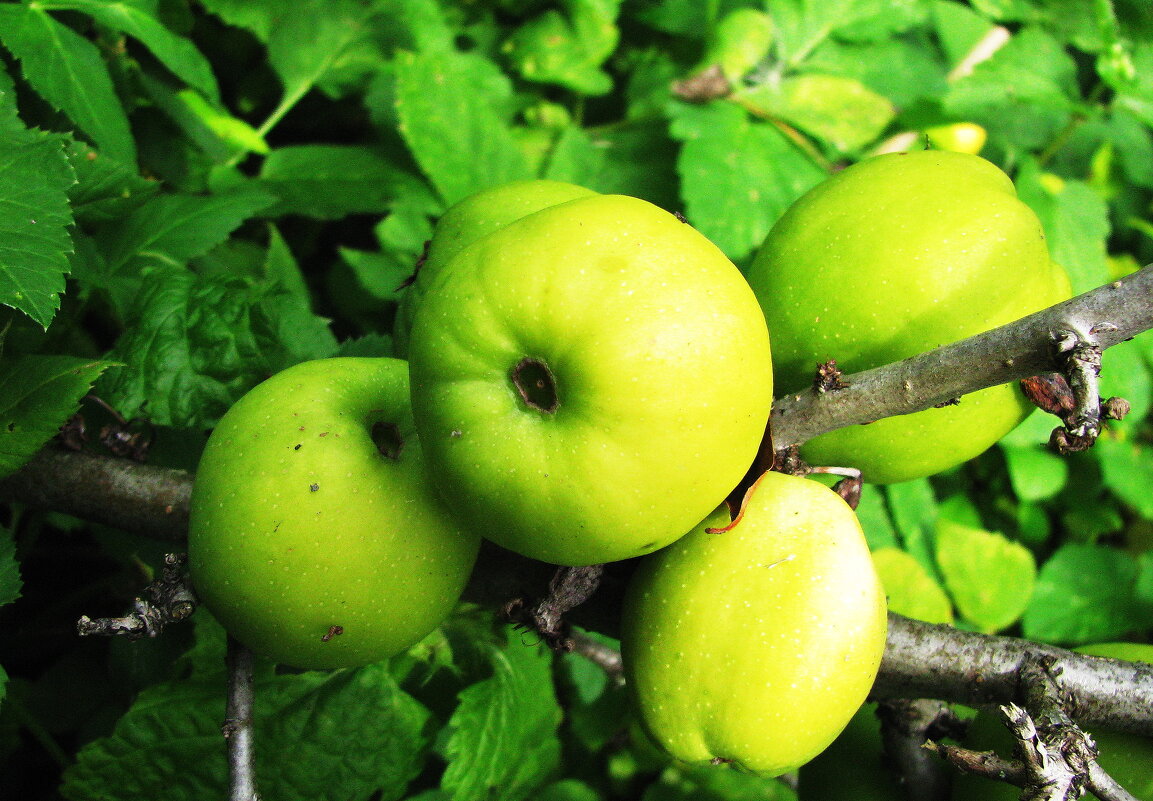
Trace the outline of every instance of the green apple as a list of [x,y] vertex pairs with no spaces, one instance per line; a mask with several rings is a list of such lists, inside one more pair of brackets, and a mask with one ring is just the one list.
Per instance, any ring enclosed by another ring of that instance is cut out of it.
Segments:
[[276,374],[247,393],[225,414],[208,441],[197,471],[191,502],[189,558],[192,581],[202,602],[236,639],[275,661],[301,668],[318,669],[362,665],[396,654],[431,632],[455,606],[475,560],[480,538],[461,529],[438,498],[428,479],[409,410],[408,374],[405,362],[384,358],[334,358],[302,363]]
[[865,700],[879,667],[887,631],[885,598],[856,515],[837,494],[817,481],[771,472],[763,475],[748,493],[740,515],[731,523],[724,507],[667,548],[642,560],[625,594],[620,645],[626,676],[643,723],[655,741],[677,759],[694,765],[720,760],[763,775],[776,776],[805,764],[833,742]]
[[[1070,297],[1069,281],[1062,268],[1051,260],[1038,217],[1017,197],[1011,180],[993,164],[976,156],[942,150],[879,155],[845,169],[801,197],[773,227],[749,269],[749,280],[762,303],[774,342],[774,368],[778,389],[790,393],[810,388],[817,365],[833,359],[844,372],[855,372],[898,361],[1007,323]],[[1005,385],[966,395],[959,404],[832,431],[802,446],[802,456],[812,464],[858,467],[868,482],[890,483],[928,476],[977,456],[1016,426],[1031,409],[1015,385]]]
[[656,550],[680,536],[725,498],[751,465],[766,427],[772,396],[771,358],[763,314],[741,273],[707,238],[674,216],[636,197],[601,195],[569,201],[532,214],[478,240],[452,258],[430,287],[415,320],[410,346],[413,414],[432,470],[444,497],[464,522],[498,544],[532,558],[563,565],[591,564],[628,558]]
[[407,357],[408,342],[415,313],[435,276],[452,257],[470,243],[522,217],[545,208],[574,199],[598,194],[592,190],[570,183],[541,179],[518,181],[502,184],[469,196],[450,207],[437,222],[424,261],[415,272],[413,279],[402,295],[394,325],[394,350],[398,356]]

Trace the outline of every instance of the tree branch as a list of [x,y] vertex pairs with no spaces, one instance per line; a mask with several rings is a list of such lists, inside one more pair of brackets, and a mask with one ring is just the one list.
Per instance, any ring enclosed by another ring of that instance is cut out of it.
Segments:
[[1062,687],[1071,695],[1066,711],[1073,720],[1090,729],[1096,727],[1153,736],[1153,665],[1078,654],[1053,646],[1011,637],[987,635],[916,621],[890,613],[889,632],[880,672],[871,694],[877,699],[928,697],[971,706],[1001,705],[1019,700],[1020,677],[1027,664],[1042,658],[1052,661],[1053,670],[1060,672]]
[[250,650],[229,636],[227,642],[228,689],[225,720],[222,726],[222,733],[227,743],[229,774],[229,792],[228,801],[259,801],[260,797],[256,788],[253,714],[255,697],[253,672],[254,656]]
[[182,542],[187,535],[189,501],[193,476],[185,471],[151,466],[127,459],[110,457],[48,445],[18,471],[0,480],[0,501],[18,502],[36,508],[66,513],[93,522],[111,526],[132,533],[174,542]]
[[977,390],[1026,378],[1040,373],[1060,371],[1066,363],[1056,344],[1066,332],[1075,332],[1082,342],[1091,342],[1103,350],[1153,327],[1153,264],[1126,277],[1004,326],[893,364],[842,376],[843,387],[822,393],[814,389],[789,394],[774,400],[771,426],[775,450],[779,451],[835,429],[928,409]]
[[1029,659],[1021,666],[1018,691],[1024,707],[1012,702],[999,706],[1004,722],[1014,739],[1014,760],[1006,760],[992,753],[975,751],[931,742],[926,748],[961,770],[1022,787],[1022,801],[1070,801],[1081,797],[1088,788],[1100,801],[1137,801],[1097,764],[1098,750],[1095,742],[1067,713],[1073,698],[1060,680],[1062,667],[1049,655],[1038,655]]

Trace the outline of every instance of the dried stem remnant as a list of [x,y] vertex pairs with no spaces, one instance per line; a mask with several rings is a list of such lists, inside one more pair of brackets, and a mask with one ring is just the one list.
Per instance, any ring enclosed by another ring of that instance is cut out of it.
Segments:
[[1013,702],[1000,706],[1006,726],[1014,737],[1014,759],[1008,760],[993,754],[933,743],[928,748],[962,771],[1009,783],[1022,788],[1021,798],[1025,801],[1069,801],[1082,797],[1087,790],[1103,801],[1134,801],[1134,797],[1116,783],[1096,762],[1098,752],[1094,740],[1072,720],[1067,710],[1074,700],[1061,686],[1058,680],[1061,671],[1056,658],[1040,654],[1026,660],[1021,668],[1018,692],[1025,706]]
[[503,612],[506,617],[517,624],[535,632],[552,648],[559,651],[572,651],[574,646],[567,622],[562,618],[568,611],[588,600],[599,586],[604,569],[604,564],[578,567],[558,567],[550,581],[548,595],[529,608],[523,598],[514,599],[505,605]]
[[78,633],[82,636],[96,635],[111,636],[119,635],[134,639],[157,636],[167,625],[185,620],[191,615],[197,604],[197,599],[188,581],[185,554],[167,554],[161,576],[145,588],[146,598],[137,598],[130,613],[122,617],[92,619],[83,615],[77,623]]

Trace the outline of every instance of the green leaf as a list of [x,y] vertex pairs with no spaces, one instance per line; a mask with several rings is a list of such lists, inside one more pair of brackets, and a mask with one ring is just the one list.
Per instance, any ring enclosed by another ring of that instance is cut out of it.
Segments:
[[1086,183],[1079,181],[1044,181],[1042,172],[1032,159],[1022,166],[1016,178],[1019,195],[1037,214],[1044,228],[1052,257],[1068,271],[1074,293],[1078,294],[1098,287],[1111,280],[1106,255],[1106,239],[1110,232],[1109,209],[1099,193]]
[[76,176],[76,181],[69,190],[68,195],[77,222],[84,224],[105,223],[120,220],[136,210],[160,190],[160,182],[141,177],[134,167],[118,162],[83,142],[74,141],[67,148],[68,157]]
[[562,714],[552,685],[551,654],[546,647],[522,644],[518,634],[509,628],[507,646],[491,651],[492,677],[471,686],[460,693],[460,703],[449,722],[450,734],[445,747],[448,765],[442,778],[442,787],[457,801],[499,797],[503,801],[516,801],[528,797],[560,764],[560,743],[557,734]]
[[889,611],[911,618],[932,623],[952,624],[953,620],[952,605],[944,590],[914,557],[896,547],[886,547],[872,552],[873,561],[886,593]]
[[396,103],[400,121],[400,130],[419,165],[447,205],[490,186],[533,176],[501,110],[508,106],[512,90],[507,80],[492,63],[474,54],[444,53],[433,54],[402,52],[396,58]]
[[[428,749],[427,710],[398,688],[389,675],[386,662],[355,670],[276,676],[256,682],[257,781],[263,796],[288,801],[315,801],[380,798],[390,801],[402,797],[404,788],[420,768]],[[191,680],[154,686],[144,690],[110,735],[82,747],[75,763],[66,770],[60,793],[71,801],[172,799],[176,801],[224,797],[226,788],[225,746],[219,730],[225,713],[223,676],[211,681]]]
[[1103,398],[1118,396],[1130,402],[1131,409],[1123,421],[1106,423],[1109,428],[1132,429],[1147,418],[1153,399],[1153,376],[1143,354],[1153,343],[1153,336],[1147,331],[1132,339],[1108,348],[1102,355],[1102,359],[1099,394]]
[[751,119],[743,109],[726,102],[715,102],[704,105],[672,104],[672,135],[683,142],[677,165],[688,219],[735,261],[742,261],[760,246],[772,225],[799,196],[825,178],[826,174],[781,133],[775,126]]
[[1153,446],[1137,441],[1126,441],[1107,436],[1099,438],[1092,450],[1101,468],[1104,483],[1118,498],[1147,520],[1153,520],[1153,493],[1149,492],[1153,484]]
[[1068,462],[1044,445],[1019,446],[1002,444],[1002,448],[1014,492],[1020,500],[1031,502],[1051,498],[1063,489],[1068,479],[1069,473]]
[[909,27],[923,15],[920,0],[776,0],[771,9],[781,45],[781,55],[789,65],[795,66],[803,62],[834,33],[842,37],[869,40],[888,38],[893,34]]
[[40,449],[79,408],[79,402],[100,375],[113,364],[108,361],[93,361],[64,356],[33,355],[20,357],[0,365],[0,476],[8,475],[20,467]]
[[281,80],[284,92],[281,103],[271,119],[277,119],[332,71],[340,68],[345,54],[368,34],[366,27],[370,12],[365,5],[351,0],[299,0],[290,6],[281,5],[268,39],[269,61]]
[[[589,752],[599,752],[617,738],[630,723],[630,708],[627,694],[622,685],[609,681],[603,668],[595,664],[583,655],[568,653],[560,657],[558,676],[562,706],[565,710],[566,732]],[[609,648],[619,651],[619,641],[590,631],[583,633]]]
[[298,214],[321,219],[337,219],[355,213],[383,213],[401,198],[413,203],[419,201],[419,207],[431,215],[442,210],[427,185],[418,177],[392,164],[376,151],[367,147],[323,145],[288,146],[273,150],[263,164],[258,185],[279,197],[279,202],[267,212],[271,216]]
[[75,763],[66,770],[59,791],[64,798],[79,801],[114,798],[123,801],[164,797],[179,801],[222,796],[226,786],[226,768],[220,736],[220,727],[224,713],[223,685],[186,681],[147,688],[117,724],[112,734],[89,743],[79,751]]
[[586,783],[573,779],[565,779],[549,785],[541,790],[536,796],[536,801],[603,801],[603,796]]
[[21,63],[23,75],[34,89],[55,108],[65,113],[104,153],[121,162],[136,163],[136,153],[127,118],[113,87],[107,68],[94,44],[54,19],[41,8],[30,5],[4,4],[0,6],[0,41]]
[[885,491],[889,509],[903,548],[914,557],[931,576],[937,577],[937,568],[934,558],[933,536],[938,517],[938,508],[934,490],[928,479],[920,479],[885,486]]
[[393,302],[399,302],[401,295],[398,291],[408,277],[412,275],[414,262],[400,259],[386,252],[361,251],[342,247],[339,252],[343,260],[350,266],[360,288],[377,300]]
[[139,79],[152,101],[216,164],[225,164],[249,152],[267,155],[269,148],[262,135],[245,122],[233,116],[218,104],[210,101],[194,89],[177,89],[165,81],[158,80],[143,73]]
[[588,130],[573,126],[563,128],[554,146],[545,177],[583,185],[602,193],[625,194],[641,198],[667,209],[678,209],[681,203],[674,165],[678,151],[677,144],[669,138],[666,124],[660,118],[633,121],[602,129]]
[[[16,550],[15,541],[11,530],[4,526],[0,526],[0,605],[12,603],[21,596],[22,584],[20,573],[19,564],[16,558]],[[2,682],[0,682],[0,698],[3,698]]]
[[219,99],[219,90],[210,64],[191,41],[175,34],[161,23],[147,3],[121,0],[44,0],[37,5],[46,10],[74,10],[88,15],[101,24],[124,33],[138,40],[168,69],[190,86],[212,99]]
[[285,12],[285,4],[280,0],[201,0],[201,4],[213,14],[219,17],[229,25],[245,29],[254,34],[259,41],[267,43],[276,20]]
[[864,487],[856,509],[856,515],[864,531],[870,549],[875,550],[898,545],[897,534],[885,504],[884,497],[878,487],[872,485]]
[[621,0],[563,0],[564,13],[553,8],[520,26],[504,44],[503,49],[515,67],[526,80],[543,83],[554,83],[585,95],[604,95],[612,89],[612,78],[599,68],[616,48],[620,36],[615,23]]
[[313,299],[303,273],[291,250],[276,226],[270,223],[268,227],[269,235],[269,242],[264,265],[264,273],[273,282],[278,285],[297,301],[300,306],[307,308]]
[[853,78],[830,75],[805,74],[785,79],[779,83],[764,83],[733,96],[733,100],[758,116],[781,120],[831,145],[842,154],[856,152],[877,139],[897,114],[891,102]]
[[1148,612],[1141,607],[1136,596],[1137,564],[1129,554],[1110,548],[1085,544],[1066,544],[1054,553],[1041,568],[1033,595],[1023,618],[1023,633],[1026,638],[1047,642],[1072,645],[1118,639],[1132,632],[1148,630]]
[[733,770],[717,770],[710,764],[664,771],[646,790],[640,801],[795,801],[797,795],[782,781]]
[[971,7],[946,0],[933,0],[931,7],[934,32],[938,38],[946,56],[949,69],[954,68],[965,59],[994,26],[987,18],[975,12]]
[[662,32],[692,39],[703,39],[708,31],[708,25],[712,23],[720,10],[715,3],[704,7],[704,14],[699,0],[636,0],[626,5],[625,12],[646,25]]
[[1117,39],[1117,22],[1113,2],[1101,2],[1097,0],[974,0],[973,5],[978,12],[999,22],[1022,22],[1042,25],[1052,30],[1064,40],[1073,43],[1081,50],[1092,53],[1099,51]]
[[390,675],[386,661],[358,669],[325,674],[306,674],[289,683],[279,678],[257,688],[257,697],[276,710],[256,737],[258,760],[263,756],[265,768],[258,772],[263,797],[288,801],[380,799],[386,801],[402,798],[409,782],[419,773],[430,745],[430,712],[398,687]]
[[976,65],[971,73],[953,82],[944,102],[944,111],[954,119],[977,122],[989,131],[991,139],[1000,139],[1019,151],[1041,149],[1066,125],[1073,111],[1073,99],[1076,95],[1076,64],[1058,41],[1038,29],[1026,28],[1015,35],[988,59]]
[[1127,84],[1119,87],[1115,104],[1118,109],[1123,109],[1137,117],[1147,125],[1153,125],[1153,68],[1153,42],[1149,41],[1137,42],[1132,54],[1135,70]]
[[226,239],[231,232],[246,220],[276,202],[272,195],[254,188],[245,188],[213,196],[169,195],[156,198],[101,235],[101,241],[111,272],[117,272],[129,265],[136,272],[146,267],[180,265],[197,256],[202,255]]
[[198,276],[179,269],[152,272],[128,313],[133,323],[122,335],[110,353],[126,365],[99,386],[101,396],[127,417],[144,417],[157,424],[184,427],[210,427],[243,394],[261,380],[297,362],[333,355],[337,345],[326,321],[312,314],[297,298],[274,283],[255,284],[242,277],[228,275]]
[[0,303],[21,311],[44,328],[48,327],[60,305],[60,296],[65,288],[65,276],[70,270],[67,255],[73,248],[68,228],[73,223],[67,193],[75,180],[75,175],[63,151],[61,138],[25,131],[0,135]]
[[[902,110],[915,110],[927,101],[936,102],[947,92],[948,65],[934,48],[928,48],[920,38],[894,37],[864,42],[844,41],[836,39],[825,42],[806,62],[804,70],[824,76],[833,75],[855,80],[880,96],[886,102],[890,115],[894,106]],[[878,113],[882,107],[874,100]]]
[[1019,619],[1024,612],[1032,594],[1036,577],[1036,564],[1030,551],[1000,534],[941,520],[936,530],[936,558],[946,586],[960,614],[984,632],[993,633],[1007,628]]

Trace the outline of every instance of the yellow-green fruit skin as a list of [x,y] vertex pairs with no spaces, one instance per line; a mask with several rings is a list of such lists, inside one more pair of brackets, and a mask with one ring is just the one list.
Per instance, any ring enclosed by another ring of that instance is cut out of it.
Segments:
[[[335,358],[302,363],[282,371],[252,389],[229,410],[212,433],[198,467],[191,500],[189,555],[192,582],[205,606],[235,638],[263,656],[298,668],[323,669],[363,665],[398,653],[433,630],[453,610],[474,563],[480,539],[455,523],[429,483],[409,410],[407,365],[397,359]],[[394,429],[404,443],[395,459],[383,454],[372,434],[377,423]],[[343,632],[326,638],[334,625]]]
[[[626,196],[600,195],[571,201],[531,214],[473,243],[450,261],[426,296],[412,330],[410,361],[414,417],[434,476],[447,502],[465,523],[500,545],[535,559],[562,565],[594,564],[634,557],[660,548],[685,533],[725,498],[751,465],[766,426],[772,398],[771,354],[762,311],[741,273],[709,240],[673,215],[645,201]],[[523,399],[511,375],[526,358],[547,365],[553,377],[557,408],[549,413]]]
[[409,338],[416,311],[434,278],[454,255],[474,241],[536,211],[574,199],[598,194],[592,190],[571,183],[542,179],[508,182],[471,195],[449,207],[437,222],[424,262],[417,271],[414,279],[401,296],[393,331],[395,353],[402,358],[407,356]]
[[626,675],[646,730],[674,759],[698,764],[720,759],[765,776],[778,776],[811,760],[835,739],[864,701],[879,668],[886,637],[886,601],[856,516],[838,495],[813,480],[767,472],[751,490],[736,524],[721,531],[709,530],[728,525],[728,513],[721,508],[697,528],[667,548],[643,560],[629,585],[624,603],[621,643]]
[[[1100,751],[1097,761],[1106,772],[1139,801],[1153,801],[1153,738],[1127,733],[1104,730],[1089,730]],[[954,780],[953,801],[1016,801],[1020,795],[1020,788],[963,773]],[[977,750],[995,750],[1002,755],[1011,754],[1012,738],[993,712],[982,711],[970,729],[964,745]],[[1141,643],[1113,642],[1081,646],[1073,650],[1085,654],[1153,664],[1153,644]]]
[[[774,371],[779,392],[799,392],[811,386],[817,364],[833,359],[844,372],[855,372],[895,362],[998,326],[1069,298],[1071,289],[1063,269],[1052,261],[1037,216],[1017,198],[1012,182],[998,167],[975,155],[941,151],[922,151],[875,156],[843,170],[799,199],[774,226],[748,270],[748,278],[762,304],[774,343]],[[959,404],[833,431],[811,440],[801,450],[809,463],[859,467],[866,481],[891,484],[942,471],[978,455],[1018,424],[1031,409],[1014,385],[1002,385],[964,396]]]

